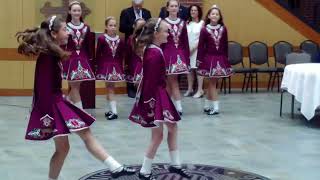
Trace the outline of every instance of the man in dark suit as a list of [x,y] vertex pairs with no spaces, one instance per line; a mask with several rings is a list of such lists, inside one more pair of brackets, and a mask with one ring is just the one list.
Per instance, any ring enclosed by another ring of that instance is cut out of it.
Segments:
[[142,18],[147,21],[147,20],[151,18],[151,14],[150,11],[144,8],[143,7],[143,0],[132,0],[132,6],[123,10],[122,11],[120,17],[120,25],[119,29],[123,34],[124,32],[126,40],[133,32],[133,25],[136,19]]
[[[147,21],[147,20],[151,18],[151,14],[149,10],[143,8],[143,0],[132,0],[132,6],[123,10],[122,11],[120,17],[120,26],[119,28],[120,32],[124,33],[125,35],[125,40],[126,42],[129,37],[129,36],[133,34],[133,26],[136,19],[140,19],[142,18]],[[127,83],[127,90],[128,96],[134,98],[136,94],[136,89],[133,84],[134,83]]]
[[[180,18],[185,21],[189,20],[188,19],[189,14],[188,9],[188,8],[180,4],[180,7],[178,15],[179,17]],[[167,17],[168,16],[167,7],[162,7],[160,11],[159,17],[163,19]]]

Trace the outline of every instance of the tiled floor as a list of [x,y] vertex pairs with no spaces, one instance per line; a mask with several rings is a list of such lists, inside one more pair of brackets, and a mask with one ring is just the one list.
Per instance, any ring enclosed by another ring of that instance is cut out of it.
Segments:
[[[279,103],[280,95],[276,93],[245,94],[237,93],[234,94],[221,96],[221,114],[215,117],[209,117],[202,113],[202,100],[189,98],[183,99],[184,111],[183,121],[179,125],[179,142],[182,159],[184,163],[204,164],[228,167],[256,173],[277,180],[320,180],[320,130],[317,126],[308,124],[301,116],[293,120],[289,118],[289,114],[284,114],[284,118],[279,118]],[[31,97],[0,97],[0,180],[47,180],[48,163],[55,147],[52,141],[40,142],[25,141],[24,136],[31,99]],[[89,111],[98,118],[92,129],[95,135],[114,157],[125,164],[140,164],[149,139],[149,130],[140,127],[128,121],[127,117],[134,101],[124,96],[118,96],[120,120],[110,122],[105,120],[104,115],[105,99],[101,96],[97,96],[97,109]],[[90,156],[78,136],[70,135],[71,151],[65,163],[61,176],[62,180],[75,180],[88,173],[105,168],[104,165]],[[154,162],[169,162],[169,157],[165,141],[161,146]],[[285,112],[289,112],[290,97],[286,95]]]

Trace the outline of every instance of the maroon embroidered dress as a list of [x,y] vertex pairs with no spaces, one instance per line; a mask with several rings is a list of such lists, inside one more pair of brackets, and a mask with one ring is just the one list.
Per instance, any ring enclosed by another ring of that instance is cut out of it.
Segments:
[[90,27],[87,25],[81,22],[81,24],[77,26],[69,22],[67,25],[67,29],[70,34],[66,47],[66,51],[68,51],[72,53],[68,61],[63,62],[63,78],[69,81],[82,81],[95,80],[94,74],[90,66],[89,61],[93,59],[93,55],[92,51],[90,47]]
[[209,24],[201,30],[199,41],[197,58],[198,68],[197,73],[202,76],[209,77],[217,77],[215,78],[223,77],[227,77],[232,75],[232,69],[230,64],[228,60],[228,38],[227,31],[226,27],[219,24],[215,26]]
[[127,67],[126,74],[126,79],[128,82],[135,83],[139,83],[142,78],[142,57],[139,56],[134,52],[133,47],[133,38],[131,35],[128,39],[127,46],[127,51],[125,61]]
[[157,127],[161,123],[166,122],[175,123],[180,120],[180,117],[166,90],[166,70],[164,58],[162,52],[160,48],[154,45],[150,45],[145,51],[143,65],[143,77],[141,83],[139,87],[137,96],[138,98],[135,104],[129,117],[129,120],[139,124],[144,127]]
[[161,45],[163,51],[166,64],[166,70],[168,75],[173,74],[185,74],[189,73],[190,65],[190,58],[189,60],[190,55],[188,37],[188,35],[185,21],[184,21],[179,18],[177,20],[173,21],[168,18],[165,18],[165,21],[169,24],[170,28],[170,30],[168,38],[168,42],[165,44]]
[[120,82],[125,81],[125,77],[123,65],[125,51],[126,51],[124,42],[118,37],[120,36],[112,37],[111,37],[106,34],[99,36],[98,41],[96,54],[97,64],[97,68],[96,79],[98,80],[102,80],[108,82]]
[[73,105],[68,101],[64,99],[61,91],[62,83],[62,65],[59,58],[46,54],[41,53],[38,58],[36,65],[35,73],[34,88],[32,109],[31,112],[27,129],[25,138],[29,140],[46,140],[54,137],[67,135],[71,132],[78,131],[89,127],[96,119],[82,110]]

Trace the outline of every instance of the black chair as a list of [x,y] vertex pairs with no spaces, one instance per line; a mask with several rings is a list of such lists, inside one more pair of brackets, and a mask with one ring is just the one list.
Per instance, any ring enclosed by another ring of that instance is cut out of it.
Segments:
[[315,42],[311,40],[305,40],[307,41],[303,41],[300,45],[300,49],[305,52],[309,54],[310,54],[311,58],[311,62],[316,62],[320,51],[319,49],[319,45]]
[[228,77],[224,77],[220,80],[222,81],[220,82],[217,83],[217,88],[219,87],[219,83],[220,83],[220,92],[224,91],[224,95],[225,94],[227,93],[227,87],[226,84],[228,79],[228,89],[229,89],[228,93],[232,93],[231,92],[230,85],[231,84],[230,79],[232,78]]
[[272,78],[271,89],[272,91],[276,80],[277,78],[277,85],[278,93],[280,90],[280,80],[284,71],[284,67],[286,64],[286,55],[292,53],[293,51],[293,46],[289,42],[283,41],[279,41],[273,45],[274,56],[275,60],[275,67],[277,68],[276,73],[275,72],[273,77]]
[[[250,74],[254,72],[254,69],[250,68],[244,66],[243,57],[243,48],[241,44],[237,42],[233,41],[229,41],[228,44],[228,59],[231,65],[232,67],[233,65],[233,71],[234,73],[243,74],[244,76],[243,82],[242,85],[242,92],[243,92],[245,87],[246,81],[250,76]],[[226,94],[226,79],[228,79],[229,84],[229,93],[231,93],[231,77],[227,77],[229,78],[223,78],[223,80],[221,86],[221,91],[224,84],[224,90]],[[239,66],[240,64],[240,68]]]
[[[273,73],[277,72],[277,68],[275,67],[270,67],[269,60],[268,51],[268,47],[265,43],[257,41],[255,41],[249,45],[249,53],[250,67],[251,69],[253,64],[254,65],[259,66],[254,68],[256,69],[255,72],[252,74],[251,75],[250,79],[251,81],[251,86],[252,88],[252,84],[253,78],[255,78],[256,88],[256,92],[258,92],[258,73],[265,73],[269,74],[268,89],[269,91],[271,80]],[[247,90],[248,88],[248,83],[247,85]],[[253,74],[256,75],[254,77]],[[265,65],[266,63],[266,66],[262,66]]]
[[[294,52],[296,53],[291,53],[286,56],[286,65],[294,64],[305,63],[310,63],[311,61],[311,56],[309,54],[305,53],[298,53]],[[282,88],[281,87],[281,91],[280,108],[280,117],[282,117],[283,97],[283,93],[287,92],[287,90]],[[293,120],[294,116],[294,95],[291,95],[291,117]]]

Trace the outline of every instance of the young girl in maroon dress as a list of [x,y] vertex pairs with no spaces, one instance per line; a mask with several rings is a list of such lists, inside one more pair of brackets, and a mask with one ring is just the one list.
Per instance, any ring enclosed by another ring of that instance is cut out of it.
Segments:
[[206,18],[206,26],[201,30],[199,40],[197,59],[198,61],[198,68],[197,73],[202,76],[209,79],[207,102],[205,105],[204,111],[209,115],[215,115],[219,113],[219,107],[218,94],[216,89],[216,85],[218,78],[228,77],[232,75],[232,69],[230,64],[228,61],[228,38],[227,29],[223,22],[222,14],[219,8],[215,4],[208,12]]
[[49,179],[53,180],[57,179],[69,151],[69,142],[68,135],[72,132],[76,133],[84,142],[89,152],[94,156],[105,164],[112,172],[112,177],[117,177],[125,175],[133,174],[134,170],[122,166],[109,155],[95,138],[92,134],[89,127],[95,120],[93,117],[63,98],[61,87],[62,85],[62,59],[67,59],[70,55],[61,48],[60,45],[66,44],[68,39],[68,33],[66,29],[66,23],[55,16],[51,16],[47,21],[42,22],[40,28],[28,29],[22,32],[17,32],[17,38],[19,45],[18,52],[25,55],[38,55],[35,71],[35,75],[33,99],[33,103],[25,138],[29,140],[39,141],[46,140],[53,138],[55,145],[55,152],[52,157],[50,162]]
[[65,49],[71,53],[69,60],[63,62],[63,76],[68,82],[70,89],[69,93],[68,98],[72,102],[78,107],[82,109],[82,105],[80,93],[80,86],[83,81],[95,80],[94,74],[91,68],[89,63],[93,58],[94,54],[89,42],[93,40],[92,39],[90,33],[90,27],[83,22],[82,15],[82,10],[79,1],[72,1],[69,5],[69,10],[67,20],[67,29],[70,35]]
[[127,51],[125,60],[126,68],[126,79],[129,83],[133,83],[136,85],[138,85],[142,77],[142,62],[143,50],[140,52],[135,53],[135,48],[134,44],[136,43],[137,39],[141,32],[142,28],[146,22],[145,21],[145,20],[141,18],[136,20],[133,26],[134,26],[134,30],[133,35],[131,35],[128,39],[126,44],[127,46]]
[[118,118],[118,114],[117,110],[116,101],[114,95],[115,82],[116,83],[125,81],[124,66],[123,61],[124,63],[124,55],[126,51],[124,41],[116,34],[117,30],[116,28],[117,26],[115,17],[108,17],[105,22],[106,29],[104,34],[99,37],[98,39],[96,55],[97,63],[97,69],[96,76],[97,80],[101,80],[105,81],[108,93],[106,98],[109,103],[111,111],[108,111],[108,105],[106,105],[106,111],[105,115],[108,120],[113,120]]
[[177,123],[180,119],[180,117],[166,90],[166,67],[163,53],[160,47],[160,45],[167,42],[168,32],[168,24],[159,18],[153,18],[148,20],[143,29],[141,34],[138,38],[136,46],[140,50],[145,48],[143,59],[143,76],[141,84],[139,86],[137,97],[138,98],[129,117],[130,120],[141,125],[142,127],[151,128],[152,138],[144,158],[143,164],[139,174],[140,179],[152,180],[156,179],[152,175],[151,171],[152,163],[158,148],[162,141],[164,126],[166,126],[168,130],[168,144],[171,160],[171,164],[168,170],[173,173],[177,173],[184,177],[191,177],[189,173],[184,169],[181,166],[177,142],[178,127]]
[[161,46],[163,51],[166,63],[166,68],[168,76],[168,88],[169,94],[171,95],[175,102],[176,107],[181,116],[182,114],[181,95],[179,90],[178,75],[181,74],[188,74],[190,69],[190,62],[189,58],[190,54],[189,48],[188,35],[186,26],[186,22],[179,18],[178,17],[179,8],[180,4],[178,0],[169,0],[167,3],[167,11],[169,12],[169,16],[164,19],[170,26],[170,31],[167,44],[166,43]]

